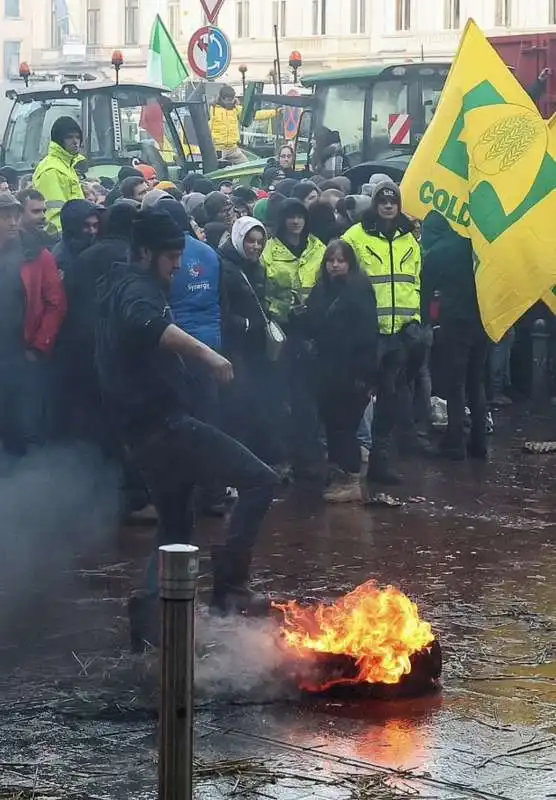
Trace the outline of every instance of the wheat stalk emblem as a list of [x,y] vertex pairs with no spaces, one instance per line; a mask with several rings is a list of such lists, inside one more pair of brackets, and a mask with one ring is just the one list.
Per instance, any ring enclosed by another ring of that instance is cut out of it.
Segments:
[[542,121],[536,119],[528,114],[516,114],[493,123],[482,135],[477,146],[489,146],[483,157],[485,161],[500,160],[499,171],[506,171],[518,162],[528,151],[542,131]]

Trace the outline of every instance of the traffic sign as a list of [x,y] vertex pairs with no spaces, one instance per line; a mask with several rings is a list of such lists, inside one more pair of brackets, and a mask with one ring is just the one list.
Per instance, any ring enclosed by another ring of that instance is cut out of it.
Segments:
[[[284,109],[284,134],[287,141],[293,140],[297,136],[301,115],[301,109],[296,107],[286,106]],[[288,96],[299,96],[299,91],[292,89],[287,92]]]
[[389,140],[391,144],[398,145],[409,145],[411,142],[411,136],[412,120],[409,114],[398,114],[394,113],[389,115]]
[[231,46],[229,40],[220,28],[210,25],[199,29],[193,34],[190,40],[188,50],[188,58],[194,72],[200,77],[210,80],[214,80],[221,76],[229,67],[231,59]]
[[225,1],[226,0],[201,0],[201,4],[207,19],[210,24],[214,24],[218,17],[220,11]]

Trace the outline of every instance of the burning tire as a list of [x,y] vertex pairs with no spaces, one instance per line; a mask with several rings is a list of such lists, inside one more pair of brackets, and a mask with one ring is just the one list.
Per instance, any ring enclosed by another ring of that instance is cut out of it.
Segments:
[[283,615],[279,641],[285,653],[288,673],[302,691],[313,694],[331,694],[344,697],[356,696],[389,699],[420,695],[439,689],[442,666],[441,649],[429,623],[420,618],[417,605],[401,592],[390,586],[380,590],[374,582],[369,581],[332,604],[305,607],[294,601],[275,606]]

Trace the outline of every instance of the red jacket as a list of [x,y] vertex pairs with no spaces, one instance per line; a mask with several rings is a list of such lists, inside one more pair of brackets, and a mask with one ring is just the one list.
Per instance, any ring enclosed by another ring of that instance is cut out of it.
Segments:
[[24,285],[26,297],[26,308],[24,324],[24,338],[26,346],[48,354],[53,347],[67,310],[66,296],[56,262],[49,250],[43,249],[38,252],[26,254],[21,270],[21,277]]

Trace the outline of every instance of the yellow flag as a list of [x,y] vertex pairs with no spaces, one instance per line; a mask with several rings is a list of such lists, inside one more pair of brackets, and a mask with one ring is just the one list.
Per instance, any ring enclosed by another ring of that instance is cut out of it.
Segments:
[[[545,303],[555,315],[556,313],[556,284],[551,287],[551,288],[542,298]],[[556,134],[556,114],[554,114],[550,120],[548,124],[549,130],[554,132],[552,135]],[[556,265],[555,267],[555,280],[556,278]]]
[[498,341],[523,313],[548,292],[555,281],[556,251],[556,128],[550,128],[540,115],[535,105],[473,21],[469,20],[433,119],[411,161],[402,184],[405,211],[423,220],[431,210],[439,211],[459,234],[471,238],[476,259],[475,274],[479,304],[484,327],[493,341]]

